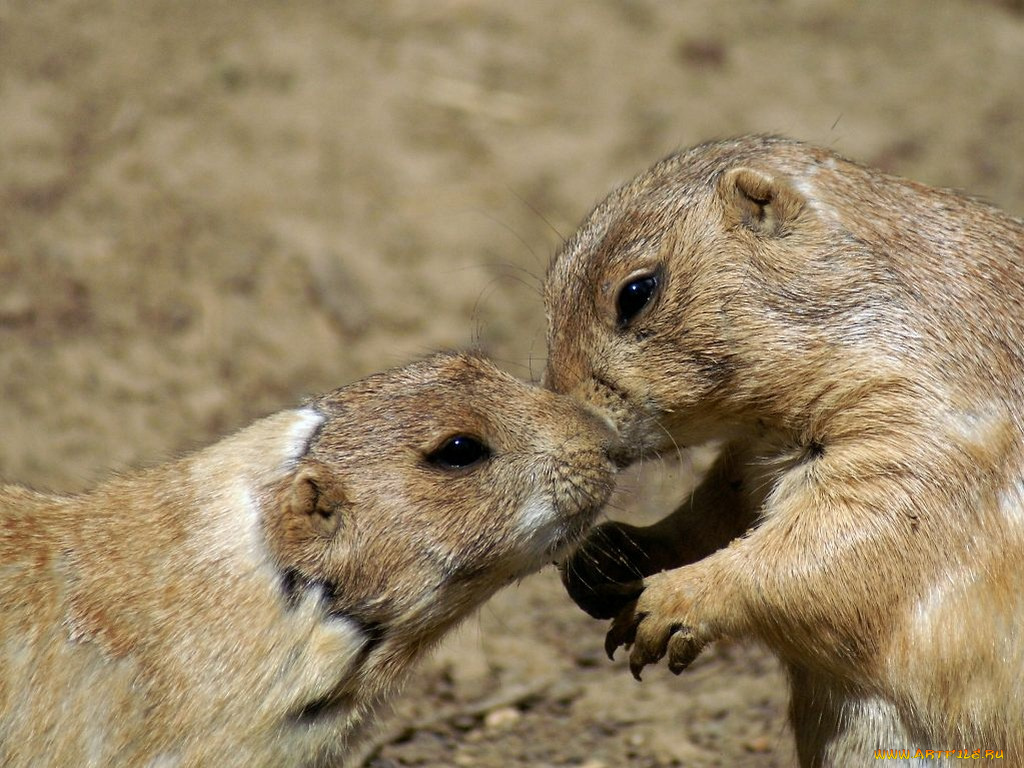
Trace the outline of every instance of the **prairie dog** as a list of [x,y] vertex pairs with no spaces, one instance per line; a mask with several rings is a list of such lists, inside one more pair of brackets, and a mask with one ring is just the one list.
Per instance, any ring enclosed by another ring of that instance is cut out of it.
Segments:
[[274,415],[183,459],[111,480],[83,496],[56,496],[9,485],[0,489],[0,762],[5,768],[51,766],[336,766],[418,659],[446,632],[498,589],[563,555],[580,539],[611,490],[614,468],[607,456],[609,428],[572,400],[518,381],[476,355],[444,355],[368,378]]
[[677,674],[718,636],[751,637],[768,645],[788,667],[792,692],[791,716],[802,766],[865,765],[880,750],[1002,750],[1013,765],[1024,763],[1024,224],[995,208],[952,191],[935,189],[856,164],[826,150],[780,138],[754,136],[703,145],[665,159],[601,202],[553,260],[546,280],[549,354],[547,384],[600,408],[617,427],[616,458],[622,464],[714,439],[725,445],[707,479],[675,513],[651,528],[603,525],[564,567],[569,592],[593,615],[615,618],[606,641],[609,652],[626,643],[634,674],[664,656]]

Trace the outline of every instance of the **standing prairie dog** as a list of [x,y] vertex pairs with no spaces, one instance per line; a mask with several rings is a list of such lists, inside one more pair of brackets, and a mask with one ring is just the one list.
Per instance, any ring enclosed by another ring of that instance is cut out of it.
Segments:
[[445,633],[498,589],[563,555],[585,532],[613,485],[606,425],[569,399],[519,382],[477,356],[452,354],[382,373],[256,422],[231,437],[175,462],[115,479],[82,496],[55,496],[6,485],[0,491],[0,766],[271,767],[337,765],[416,661]]
[[723,636],[756,638],[771,648],[787,666],[792,688],[791,716],[802,766],[866,766],[880,750],[942,750],[941,761],[956,762],[956,750],[1003,750],[1009,765],[1024,765],[1024,224],[978,200],[886,175],[818,148],[780,138],[746,137],[704,145],[667,158],[601,202],[552,262],[546,284],[549,337],[548,385],[601,409],[617,427],[616,458],[622,464],[715,439],[725,446],[704,482],[675,513],[651,528],[603,525],[564,567],[564,581],[579,604],[598,617],[614,617],[606,647],[629,645],[633,674],[664,656],[677,674],[710,642]]

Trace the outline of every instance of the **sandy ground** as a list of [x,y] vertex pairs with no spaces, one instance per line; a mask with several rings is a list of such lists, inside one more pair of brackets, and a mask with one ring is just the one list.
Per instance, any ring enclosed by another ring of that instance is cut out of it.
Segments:
[[[544,365],[543,318],[537,288],[551,254],[593,203],[614,185],[678,146],[747,131],[783,132],[930,183],[967,188],[1017,214],[1024,213],[1024,10],[1021,3],[974,0],[653,2],[488,2],[166,1],[0,1],[0,478],[61,490],[81,489],[111,471],[171,457],[305,396],[436,349],[478,345],[520,376],[537,378]],[[604,627],[574,609],[549,571],[503,593],[455,636],[415,678],[376,747],[359,758],[368,766],[638,766],[791,766],[784,682],[773,660],[757,648],[719,644],[678,679],[661,667],[649,669],[641,685],[600,653]],[[625,515],[665,512],[691,479],[689,467],[665,465],[624,481],[643,507],[615,505]]]

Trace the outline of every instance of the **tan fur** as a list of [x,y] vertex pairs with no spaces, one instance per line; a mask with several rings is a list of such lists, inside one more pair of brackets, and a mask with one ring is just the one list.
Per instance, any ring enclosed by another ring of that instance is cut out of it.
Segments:
[[[606,455],[608,428],[569,399],[517,381],[476,356],[442,356],[375,376],[272,416],[187,458],[110,481],[83,496],[62,497],[11,486],[0,488],[0,763],[4,766],[335,766],[424,651],[496,590],[551,561],[581,537],[610,490],[613,468]],[[428,459],[450,436],[472,435],[489,445],[491,458],[461,469],[439,467]]]
[[[565,568],[570,593],[595,615],[618,615],[609,634],[608,648],[630,643],[634,673],[665,655],[678,672],[709,642],[723,635],[758,638],[779,654],[792,676],[792,717],[802,766],[866,765],[877,749],[1004,749],[1010,765],[1024,761],[1024,224],[990,206],[952,191],[934,189],[852,163],[826,150],[783,139],[747,137],[704,145],[665,159],[601,203],[553,261],[547,280],[550,386],[600,407],[617,426],[621,464],[712,439],[725,441],[721,459],[692,499],[654,529],[607,526]],[[659,275],[655,297],[623,328],[615,304],[623,286],[647,273]]]

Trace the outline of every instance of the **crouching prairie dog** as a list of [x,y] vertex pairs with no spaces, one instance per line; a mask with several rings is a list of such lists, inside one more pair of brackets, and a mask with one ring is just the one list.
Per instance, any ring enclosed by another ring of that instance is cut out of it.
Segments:
[[678,673],[710,642],[722,636],[755,638],[770,647],[787,666],[792,688],[791,716],[802,766],[865,766],[878,749],[943,750],[942,759],[954,761],[956,750],[1002,750],[1013,764],[1024,765],[1024,224],[981,201],[884,174],[819,148],[780,138],[746,137],[697,147],[665,159],[600,203],[552,261],[545,285],[549,335],[548,385],[597,406],[617,428],[616,459],[622,464],[715,439],[725,446],[706,479],[676,512],[651,528],[603,525],[564,567],[569,592],[595,616],[614,617],[606,647],[629,646],[633,674],[662,657]]
[[162,466],[112,479],[85,496],[58,496],[7,485],[0,492],[0,763],[4,766],[337,766],[411,667],[443,634],[501,587],[564,555],[581,537],[611,490],[613,467],[607,456],[609,429],[572,400],[519,382],[477,356],[453,354],[382,373],[261,420],[202,451]]

